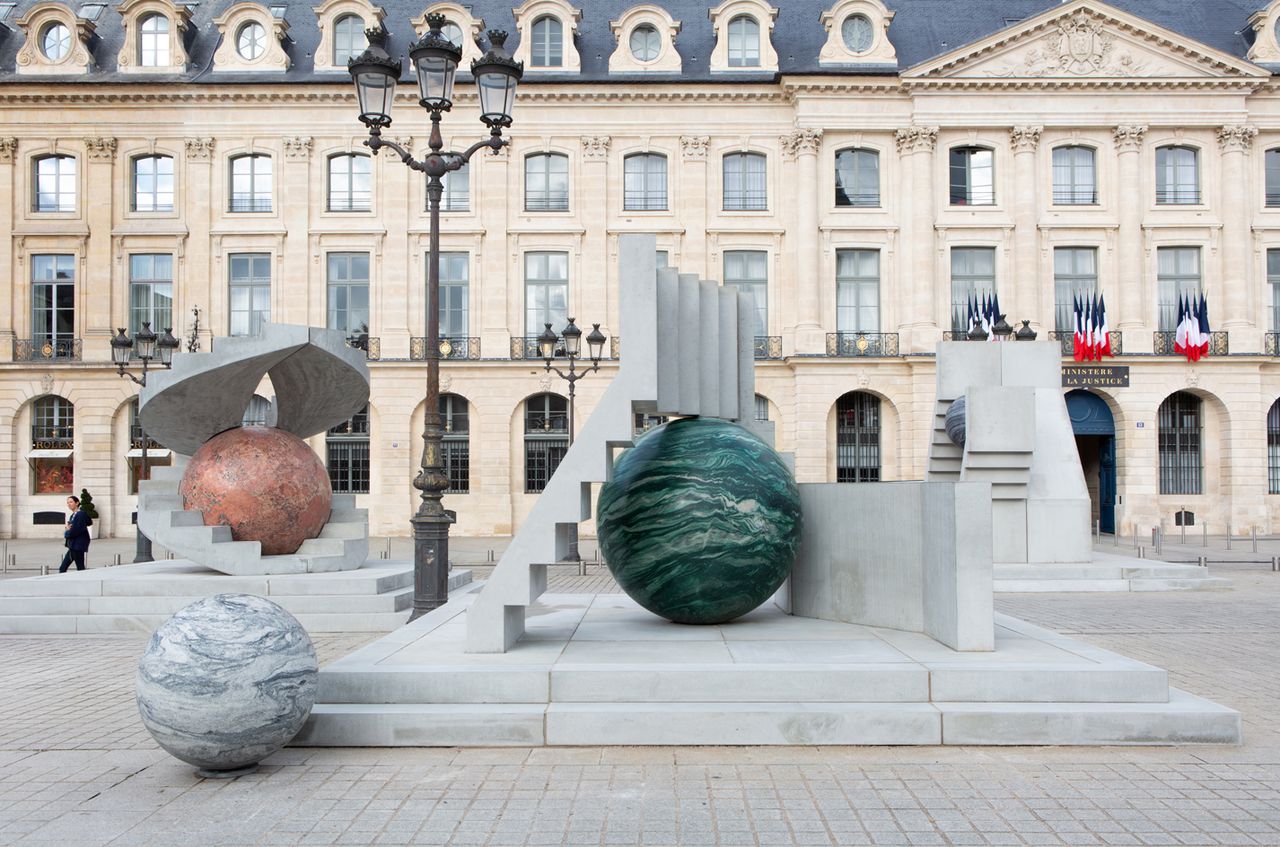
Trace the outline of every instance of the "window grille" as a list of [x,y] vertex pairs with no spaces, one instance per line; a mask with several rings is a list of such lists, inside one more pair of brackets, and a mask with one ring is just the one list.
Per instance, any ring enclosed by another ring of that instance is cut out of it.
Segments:
[[880,398],[864,392],[851,392],[842,396],[837,404],[836,448],[837,458],[837,482],[880,482],[881,474],[880,418]]
[[370,465],[369,415],[367,407],[350,419],[330,429],[326,435],[327,464],[332,490],[336,493],[369,493]]
[[1202,488],[1202,400],[1187,392],[1175,392],[1160,405],[1158,412],[1158,441],[1160,484],[1160,494],[1202,494]]
[[439,398],[439,408],[444,432],[442,438],[442,453],[445,470],[450,483],[446,493],[469,493],[469,429],[468,406],[466,398],[452,394],[442,394]]
[[544,488],[566,453],[569,446],[567,408],[567,398],[552,394],[541,394],[526,400],[525,429],[525,493],[540,493]]

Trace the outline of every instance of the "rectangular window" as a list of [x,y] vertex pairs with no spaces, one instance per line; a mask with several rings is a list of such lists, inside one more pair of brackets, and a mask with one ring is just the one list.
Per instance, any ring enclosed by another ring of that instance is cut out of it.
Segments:
[[330,430],[326,435],[327,465],[333,492],[338,493],[368,493],[370,489],[370,449],[368,408]]
[[658,250],[656,253],[656,268],[660,269],[669,267],[669,252],[665,250]]
[[460,169],[446,173],[442,178],[443,188],[441,203],[441,211],[446,212],[462,212],[469,211],[470,204],[469,175],[469,164],[463,164]]
[[130,289],[130,335],[136,335],[145,321],[149,323],[152,330],[158,334],[173,326],[173,258],[171,254],[134,254],[129,257]]
[[667,160],[665,156],[640,154],[627,157],[624,161],[624,210],[666,210],[668,205],[667,194]]
[[1055,310],[1055,329],[1059,332],[1074,332],[1074,306],[1076,297],[1091,298],[1097,291],[1097,252],[1095,248],[1062,247],[1054,249]]
[[1202,493],[1202,451],[1201,400],[1186,392],[1177,392],[1165,400],[1158,409],[1158,443],[1160,482],[1160,494],[1174,494],[1197,495]]
[[133,159],[134,173],[133,210],[139,212],[168,212],[174,209],[174,183],[173,158],[168,156],[148,156]]
[[469,281],[469,254],[465,252],[444,252],[440,254],[439,275],[439,334],[441,338],[466,338],[469,333],[468,307]]
[[1162,247],[1157,249],[1158,293],[1158,331],[1171,333],[1177,329],[1179,314],[1179,304],[1183,297],[1199,297],[1201,286],[1200,247]]
[[986,247],[951,248],[952,332],[964,332],[968,330],[969,305],[975,297],[980,301],[984,296],[989,296],[995,292],[995,249]]
[[728,45],[727,58],[729,67],[759,67],[761,63],[760,48],[760,28],[755,19],[746,15],[741,15],[731,20],[728,27]]
[[444,432],[442,438],[442,458],[449,481],[448,493],[469,493],[469,421],[466,401],[461,396],[448,394],[440,396],[440,410]]
[[740,153],[726,155],[723,160],[723,206],[726,211],[753,210],[767,210],[766,167],[766,157],[760,154]]
[[1171,146],[1158,148],[1156,152],[1156,178],[1157,204],[1200,204],[1198,173],[1198,151],[1189,147]]
[[561,155],[542,154],[528,156],[525,161],[525,211],[569,211],[568,181],[568,157]]
[[272,208],[272,161],[269,155],[244,155],[231,159],[231,194],[229,210],[233,212],[270,212]]
[[568,275],[567,268],[568,254],[560,252],[532,252],[525,255],[525,272],[526,336],[533,337],[542,333],[546,323],[552,323],[552,329],[558,333],[567,324]]
[[993,151],[985,148],[969,147],[957,147],[950,150],[949,157],[950,179],[950,204],[955,205],[991,205],[995,204],[994,193],[994,178]]
[[1269,410],[1267,417],[1268,488],[1268,493],[1273,495],[1280,494],[1280,402],[1274,402]]
[[837,250],[836,259],[837,309],[837,331],[842,333],[879,332],[879,289],[880,285],[879,250]]
[[851,149],[836,153],[835,170],[836,207],[878,207],[880,203],[878,154],[875,150]]
[[724,285],[735,287],[752,302],[755,317],[753,330],[756,338],[768,336],[767,259],[767,251],[740,250],[724,252]]
[[75,330],[74,256],[61,254],[36,254],[31,256],[32,290],[32,339],[37,348],[43,348],[46,344],[51,346],[55,357],[60,357],[59,352],[73,341]]
[[230,336],[259,335],[263,323],[270,321],[270,285],[271,279],[270,254],[260,253],[230,254],[229,263]]
[[368,253],[329,253],[327,262],[328,328],[342,331],[353,337],[368,334],[370,321],[369,298],[369,276],[370,262]]
[[1053,190],[1053,203],[1060,205],[1088,205],[1097,203],[1096,175],[1095,170],[1095,153],[1092,148],[1081,146],[1065,146],[1056,148],[1052,152]]
[[371,157],[362,155],[337,155],[329,158],[329,180],[328,209],[332,212],[366,212],[371,210]]
[[1267,279],[1271,294],[1271,332],[1280,332],[1280,249],[1267,249]]
[[1280,148],[1265,150],[1265,204],[1269,207],[1280,206]]
[[33,210],[37,212],[74,212],[76,208],[76,159],[69,156],[47,156],[36,160],[34,164],[35,192]]

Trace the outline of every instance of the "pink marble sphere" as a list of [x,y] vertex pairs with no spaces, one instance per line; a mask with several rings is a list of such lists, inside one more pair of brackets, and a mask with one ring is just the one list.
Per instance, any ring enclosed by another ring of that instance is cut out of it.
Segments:
[[293,554],[306,539],[316,537],[330,517],[332,495],[330,482],[324,464],[304,440],[286,431],[271,427],[250,426],[231,429],[212,437],[194,454],[179,485],[184,509],[201,511],[206,526],[229,525],[234,541],[261,541],[263,555]]

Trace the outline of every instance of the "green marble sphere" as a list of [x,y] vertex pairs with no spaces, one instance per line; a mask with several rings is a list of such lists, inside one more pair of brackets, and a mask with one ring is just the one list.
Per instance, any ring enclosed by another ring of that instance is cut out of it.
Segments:
[[789,469],[765,442],[741,427],[712,417],[675,420],[649,432],[617,459],[612,480],[604,484],[597,505],[597,534],[609,568],[622,589],[645,609],[679,624],[719,624],[754,610],[778,589],[792,569],[800,540],[801,514],[798,490]]

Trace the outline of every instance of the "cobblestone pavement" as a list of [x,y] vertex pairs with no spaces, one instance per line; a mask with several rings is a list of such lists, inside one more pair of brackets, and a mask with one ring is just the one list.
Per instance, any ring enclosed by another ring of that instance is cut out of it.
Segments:
[[[233,781],[198,780],[190,768],[158,750],[137,719],[132,694],[135,661],[146,643],[140,637],[0,637],[0,843],[67,847],[157,845],[427,844],[432,845],[947,845],[1280,844],[1280,734],[1269,723],[1280,699],[1280,576],[1256,565],[1215,567],[1236,583],[1226,592],[1082,595],[1001,595],[996,604],[1004,611],[1170,669],[1172,683],[1242,710],[1247,743],[1238,747],[1124,748],[840,748],[290,749],[272,758],[255,774]],[[557,590],[608,587],[608,578],[589,566],[586,578],[561,567],[551,576]],[[332,660],[368,640],[367,636],[317,637],[322,661]]]

